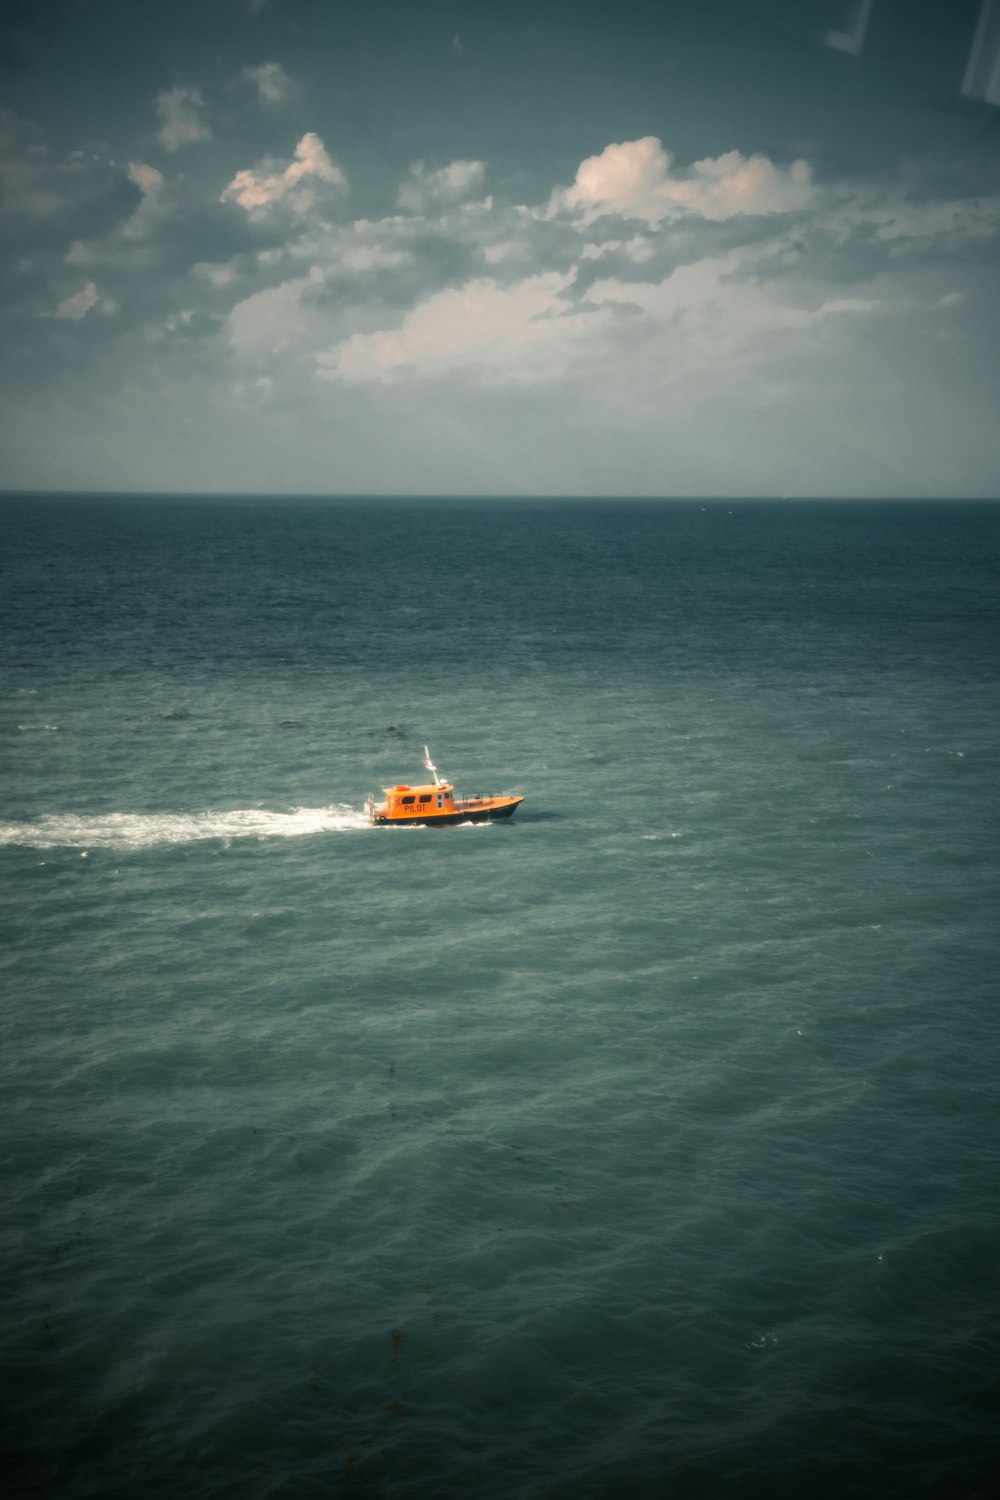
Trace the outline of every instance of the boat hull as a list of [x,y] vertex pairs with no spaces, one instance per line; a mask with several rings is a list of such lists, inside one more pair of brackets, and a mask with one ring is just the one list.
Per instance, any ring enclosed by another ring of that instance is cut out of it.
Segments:
[[487,805],[463,808],[452,813],[418,813],[414,815],[388,817],[376,814],[372,819],[373,825],[379,827],[414,826],[452,826],[468,822],[479,823],[504,820],[511,818],[524,797],[491,800]]

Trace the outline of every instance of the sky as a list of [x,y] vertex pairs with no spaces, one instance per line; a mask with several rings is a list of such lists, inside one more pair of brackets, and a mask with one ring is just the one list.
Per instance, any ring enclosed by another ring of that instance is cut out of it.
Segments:
[[1000,0],[405,0],[0,0],[0,489],[195,493],[939,497],[1000,495]]

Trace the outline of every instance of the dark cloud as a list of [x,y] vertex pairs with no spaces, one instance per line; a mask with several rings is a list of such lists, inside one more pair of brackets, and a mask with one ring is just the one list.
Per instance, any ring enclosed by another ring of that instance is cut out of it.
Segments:
[[61,160],[54,160],[38,127],[6,110],[0,113],[0,180],[6,189],[0,204],[0,253],[20,255],[38,251],[61,252],[77,239],[88,240],[111,233],[128,219],[139,205],[142,195],[125,168],[82,151]]
[[314,260],[323,278],[309,294],[311,303],[317,307],[330,309],[362,300],[397,309],[409,308],[443,287],[460,283],[477,273],[478,257],[474,247],[428,230],[414,236],[381,245],[362,246],[371,255],[371,265],[365,266],[365,255],[346,253],[342,242],[333,242],[327,258],[320,252]]
[[152,252],[154,265],[166,274],[181,275],[200,262],[225,262],[241,257],[244,274],[249,270],[260,252],[278,247],[286,243],[287,229],[279,220],[255,220],[233,204],[214,201],[186,188],[172,194],[168,203],[153,216],[146,241]]
[[883,192],[880,198],[870,197],[865,204],[846,204],[831,212],[804,217],[775,239],[774,254],[760,256],[728,273],[725,280],[777,282],[793,274],[841,288],[861,285],[879,276],[903,274],[912,269],[938,267],[961,275],[962,268],[996,265],[1000,235],[1000,198],[933,202],[891,198]]
[[[604,219],[600,224],[601,237],[608,246],[598,257],[581,260],[577,268],[572,289],[575,296],[583,297],[596,282],[609,278],[617,278],[628,282],[658,284],[682,266],[723,255],[737,248],[754,246],[781,237],[783,225],[796,225],[804,217],[769,215],[738,215],[726,220],[709,220],[691,217],[668,223],[654,231],[633,221]],[[628,249],[638,241],[642,244],[641,258]]]
[[131,217],[140,203],[142,195],[138,187],[123,174],[115,172],[106,185],[84,191],[78,198],[69,201],[52,215],[44,219],[23,220],[14,228],[11,238],[13,249],[39,249],[62,250],[78,240],[91,240],[111,233]]
[[133,215],[141,200],[141,189],[125,176],[116,175],[107,187],[97,192],[86,195],[68,206],[58,227],[64,243],[79,240],[87,241],[109,234]]

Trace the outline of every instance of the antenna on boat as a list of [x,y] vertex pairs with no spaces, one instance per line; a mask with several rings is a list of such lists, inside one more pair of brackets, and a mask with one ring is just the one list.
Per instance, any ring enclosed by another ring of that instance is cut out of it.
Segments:
[[424,766],[433,773],[435,785],[442,785],[435,766],[431,761],[429,747],[425,744],[424,748],[425,752]]

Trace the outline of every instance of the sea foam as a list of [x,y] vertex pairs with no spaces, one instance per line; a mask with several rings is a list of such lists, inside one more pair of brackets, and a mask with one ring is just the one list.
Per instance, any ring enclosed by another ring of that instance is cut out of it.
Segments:
[[18,845],[36,848],[80,847],[118,849],[136,849],[168,844],[180,844],[209,839],[296,837],[320,833],[350,831],[368,827],[366,814],[346,804],[317,808],[294,808],[282,813],[259,808],[182,814],[150,814],[112,813],[100,815],[47,814],[34,822],[0,823],[0,845]]

